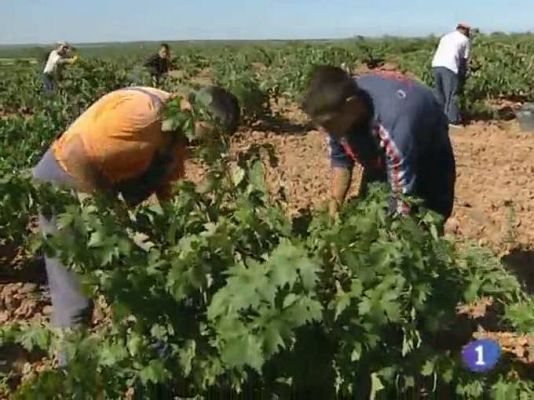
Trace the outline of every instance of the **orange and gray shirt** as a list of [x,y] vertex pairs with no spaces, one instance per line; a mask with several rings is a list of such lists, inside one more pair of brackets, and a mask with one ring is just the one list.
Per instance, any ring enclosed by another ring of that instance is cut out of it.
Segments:
[[[166,101],[171,98],[171,94],[157,89],[145,87],[130,87],[115,91],[103,96],[82,114],[52,145],[53,154],[59,165],[76,180],[83,180],[83,177],[74,166],[75,162],[69,152],[69,145],[75,141],[81,142],[86,156],[106,181],[113,185],[139,176],[148,170],[157,152],[168,144],[168,133],[161,131],[161,111]],[[185,149],[179,152],[179,165],[171,180],[183,178]]]

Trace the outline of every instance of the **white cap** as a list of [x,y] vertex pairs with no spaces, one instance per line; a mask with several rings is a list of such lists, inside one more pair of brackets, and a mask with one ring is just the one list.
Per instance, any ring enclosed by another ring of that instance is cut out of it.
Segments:
[[471,27],[468,23],[464,22],[460,22],[459,24],[458,22],[457,29],[458,29],[462,28],[467,30],[471,30]]

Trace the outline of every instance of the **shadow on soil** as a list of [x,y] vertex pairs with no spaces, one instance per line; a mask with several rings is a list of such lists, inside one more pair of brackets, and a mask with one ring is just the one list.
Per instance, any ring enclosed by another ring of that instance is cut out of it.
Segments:
[[530,294],[534,294],[534,250],[518,249],[514,249],[506,256],[502,257],[501,261],[520,281],[525,286],[528,293]]
[[482,108],[480,109],[469,109],[465,111],[464,116],[466,123],[479,121],[489,122],[487,121],[510,121],[515,119],[516,117],[514,108],[509,107],[503,107],[505,108],[497,109]]
[[[42,285],[46,284],[46,275],[43,260],[23,253],[19,250],[19,246],[11,245],[2,245],[0,248],[0,289],[5,285],[22,282]],[[17,344],[8,344],[4,346],[0,346],[0,374],[9,374],[8,378],[5,382],[12,391],[20,384],[23,370],[25,363],[34,363],[46,356],[46,353],[36,350],[29,352]]]
[[286,118],[278,114],[273,116],[266,116],[262,118],[258,123],[253,126],[254,129],[263,132],[271,132],[277,134],[301,135],[305,135],[308,131],[314,129],[313,125],[311,123],[301,124],[297,124]]
[[42,284],[46,284],[46,274],[44,266],[44,261],[42,258],[38,258],[22,254],[19,252],[18,247],[6,245],[0,246],[0,284],[4,284],[20,282]]
[[21,346],[17,344],[12,344],[12,345],[0,347],[0,374],[6,374],[8,377],[5,383],[6,383],[10,390],[14,391],[21,383],[22,373],[26,363],[35,363],[47,356],[46,352],[39,350],[34,350],[30,352],[26,350]]

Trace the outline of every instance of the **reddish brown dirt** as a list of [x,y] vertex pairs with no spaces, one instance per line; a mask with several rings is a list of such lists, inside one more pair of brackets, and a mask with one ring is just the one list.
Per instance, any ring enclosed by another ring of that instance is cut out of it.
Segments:
[[[457,182],[454,214],[447,227],[450,233],[471,239],[490,246],[496,251],[503,254],[514,248],[528,248],[534,245],[534,227],[528,222],[534,219],[534,161],[534,134],[521,133],[514,122],[508,123],[474,123],[462,129],[453,129],[450,133],[457,161]],[[329,186],[329,164],[327,156],[327,148],[324,135],[316,130],[298,132],[290,135],[269,131],[250,130],[239,134],[234,143],[234,150],[241,149],[253,143],[272,144],[276,149],[280,164],[278,168],[268,173],[270,182],[285,187],[289,198],[289,207],[291,211],[311,205],[319,205],[327,199]],[[189,178],[197,180],[202,172],[194,163],[189,163]],[[359,172],[354,179],[353,191],[358,185]],[[297,114],[297,120],[302,123],[302,116]]]
[[458,179],[455,209],[455,217],[459,224],[459,232],[467,237],[479,240],[483,244],[488,244],[496,250],[506,251],[514,247],[531,247],[534,243],[534,227],[529,224],[534,215],[534,182],[531,178],[534,168],[534,134],[521,133],[515,122],[506,124],[474,124],[463,130],[451,133],[458,166]]

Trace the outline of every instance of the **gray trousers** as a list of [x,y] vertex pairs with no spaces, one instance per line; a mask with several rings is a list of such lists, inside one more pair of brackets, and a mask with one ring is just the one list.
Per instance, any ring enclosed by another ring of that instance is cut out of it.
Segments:
[[[65,266],[58,258],[45,257],[45,263],[52,304],[52,325],[59,328],[85,327],[90,324],[94,307],[94,303],[82,293],[79,277]],[[74,185],[74,179],[64,171],[57,162],[50,148],[32,171],[35,180],[69,187]],[[44,235],[52,235],[58,230],[55,216],[47,217],[39,215],[40,228]],[[159,341],[151,346],[157,350],[161,357],[168,353],[168,348],[165,343]],[[58,355],[59,367],[65,367],[67,363],[66,351],[62,347]]]
[[[52,325],[61,328],[70,328],[79,325],[89,325],[92,316],[93,306],[93,302],[84,296],[81,290],[80,280],[76,274],[61,263],[58,258],[45,257],[45,263],[48,282],[52,303]],[[62,169],[57,162],[51,150],[49,149],[34,169],[33,174],[34,179],[40,181],[69,186],[73,185],[73,178]],[[57,232],[57,226],[55,216],[48,218],[42,215],[39,216],[40,229],[44,235],[52,235]]]
[[435,83],[435,94],[438,100],[443,105],[445,114],[447,115],[450,124],[460,124],[462,120],[459,107],[459,88],[460,84],[459,75],[448,69],[443,67],[433,67],[433,72]]
[[55,92],[56,86],[53,76],[49,74],[45,73],[43,75],[43,80],[44,90],[47,95],[51,95]]

